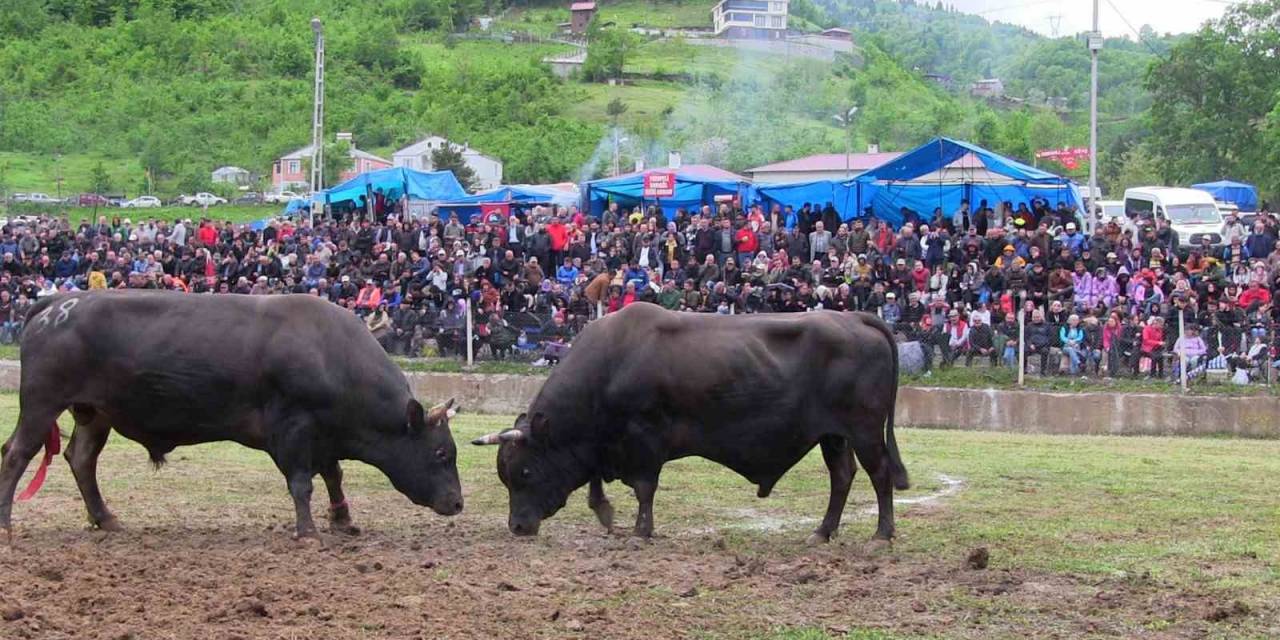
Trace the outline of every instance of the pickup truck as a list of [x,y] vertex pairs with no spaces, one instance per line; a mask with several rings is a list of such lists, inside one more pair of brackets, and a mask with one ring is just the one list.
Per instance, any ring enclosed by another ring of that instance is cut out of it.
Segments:
[[283,191],[276,193],[268,193],[263,195],[263,202],[270,204],[286,204],[295,199],[299,199],[301,196],[291,191]]
[[183,194],[175,200],[176,204],[184,206],[213,206],[229,203],[226,199],[207,192],[200,192],[192,196]]

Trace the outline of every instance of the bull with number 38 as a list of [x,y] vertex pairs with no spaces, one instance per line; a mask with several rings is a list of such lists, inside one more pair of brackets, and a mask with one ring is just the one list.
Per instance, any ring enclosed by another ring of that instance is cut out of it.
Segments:
[[340,307],[310,296],[191,295],[166,292],[130,290],[65,293],[40,299],[30,311],[22,336],[20,406],[17,428],[4,445],[0,471],[0,529],[10,530],[14,492],[24,470],[43,443],[46,454],[24,498],[35,493],[61,440],[55,420],[68,410],[76,424],[65,454],[93,525],[110,531],[121,526],[101,497],[96,477],[97,459],[112,429],[144,446],[157,466],[177,446],[230,440],[268,453],[284,475],[295,505],[298,537],[316,535],[310,508],[313,477],[321,475],[329,494],[331,527],[339,532],[356,533],[343,492],[339,460],[356,459],[380,469],[408,499],[446,516],[461,512],[463,504],[449,419],[455,411],[452,401],[427,410],[412,397],[404,375],[355,316]]

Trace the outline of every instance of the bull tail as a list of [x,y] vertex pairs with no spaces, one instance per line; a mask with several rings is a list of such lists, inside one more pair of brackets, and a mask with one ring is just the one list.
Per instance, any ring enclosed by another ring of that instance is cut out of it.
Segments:
[[55,421],[47,437],[44,450],[44,455],[33,477],[26,488],[17,498],[17,502],[24,502],[32,499],[42,487],[45,481],[49,467],[53,460],[54,456],[60,452],[61,442],[61,433]]
[[892,365],[892,388],[885,429],[885,440],[890,463],[891,479],[896,490],[905,490],[910,488],[909,475],[901,458],[897,444],[894,429],[894,420],[896,408],[896,400],[899,384],[899,355],[898,348],[891,329],[882,320],[874,323],[881,331],[888,342],[891,351]]

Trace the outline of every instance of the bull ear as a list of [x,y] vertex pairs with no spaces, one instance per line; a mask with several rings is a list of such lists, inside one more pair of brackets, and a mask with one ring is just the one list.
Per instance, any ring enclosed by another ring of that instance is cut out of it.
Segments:
[[536,440],[543,442],[548,442],[550,437],[550,426],[549,421],[543,413],[537,411],[530,420],[530,435]]
[[424,408],[417,400],[412,398],[407,402],[406,413],[406,428],[409,435],[415,435],[424,430],[427,424]]

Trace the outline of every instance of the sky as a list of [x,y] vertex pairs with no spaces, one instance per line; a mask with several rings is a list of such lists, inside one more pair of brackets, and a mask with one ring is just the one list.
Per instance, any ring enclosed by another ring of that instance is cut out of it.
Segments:
[[[1125,20],[1136,30],[1148,23],[1159,33],[1180,33],[1194,31],[1206,20],[1221,16],[1229,3],[1225,0],[1099,0],[1100,28],[1106,36],[1123,36],[1136,37]],[[1067,35],[1090,30],[1092,21],[1092,0],[944,0],[944,4],[954,5],[958,10],[981,15],[989,20],[1018,24],[1046,35],[1052,35],[1050,16],[1060,16],[1057,35]]]

